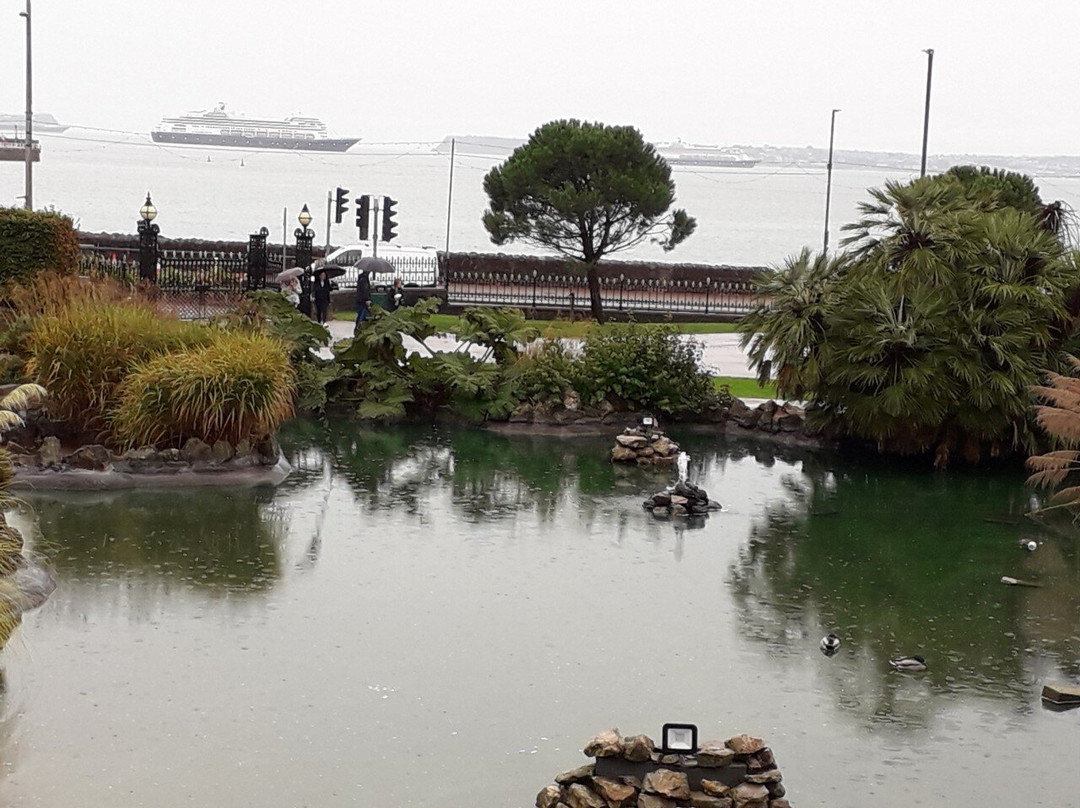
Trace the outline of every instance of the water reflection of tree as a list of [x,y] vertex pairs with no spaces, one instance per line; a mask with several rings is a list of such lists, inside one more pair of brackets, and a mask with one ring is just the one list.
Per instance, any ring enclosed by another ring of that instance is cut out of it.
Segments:
[[324,462],[331,463],[336,478],[345,480],[365,507],[396,509],[422,515],[430,499],[439,491],[448,491],[454,505],[471,519],[501,518],[534,507],[543,519],[551,517],[566,494],[610,492],[615,483],[615,473],[608,462],[606,441],[596,442],[595,451],[581,451],[581,441],[569,442],[555,438],[509,437],[480,429],[436,429],[411,427],[367,428],[348,421],[295,423],[282,442],[295,460],[304,447],[316,446],[324,452]]
[[[1062,672],[1075,674],[1080,642],[1074,631],[1080,612],[1080,571],[1076,544],[1047,538],[1037,553],[1026,555],[1017,546],[1021,534],[1031,528],[987,521],[1003,510],[1018,514],[1026,510],[1027,498],[1020,473],[932,476],[885,468],[868,468],[806,459],[801,474],[786,479],[787,499],[767,505],[733,574],[735,595],[743,612],[745,630],[783,655],[815,652],[820,632],[836,630],[846,641],[841,655],[859,675],[847,678],[844,698],[882,720],[902,714],[905,721],[925,722],[933,712],[933,699],[912,701],[911,680],[888,672],[888,657],[921,652],[931,660],[930,669],[918,679],[931,692],[973,691],[1009,698],[1024,710],[1031,704],[1037,670],[1046,658],[1056,660]],[[1010,588],[999,583],[1002,575],[1039,580],[1046,585],[1038,589]]]
[[278,552],[285,514],[272,508],[272,489],[220,489],[205,487],[183,491],[137,492],[73,495],[58,498],[29,498],[36,513],[41,546],[62,578],[66,571],[77,577],[143,571],[170,577],[196,587],[234,591],[256,590],[272,585],[278,575]]

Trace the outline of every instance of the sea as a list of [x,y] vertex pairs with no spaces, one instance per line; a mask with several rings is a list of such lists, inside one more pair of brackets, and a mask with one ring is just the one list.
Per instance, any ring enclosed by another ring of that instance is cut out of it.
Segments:
[[[318,244],[341,246],[359,241],[351,208],[341,224],[330,222],[327,201],[337,187],[348,189],[350,200],[361,194],[390,197],[398,201],[398,244],[481,253],[543,254],[543,250],[519,243],[499,247],[491,243],[480,220],[487,203],[481,180],[499,159],[456,154],[452,166],[449,155],[435,152],[438,142],[362,143],[341,154],[243,150],[154,144],[147,134],[108,133],[74,128],[60,134],[41,134],[42,154],[33,171],[35,208],[54,209],[72,217],[79,229],[88,232],[135,233],[139,210],[149,192],[158,211],[157,221],[162,237],[240,240],[266,226],[272,242],[293,241],[300,209],[307,204]],[[824,164],[762,162],[752,168],[705,168],[673,166],[677,203],[698,220],[696,233],[670,253],[647,241],[612,257],[633,260],[744,266],[776,266],[805,247],[820,251],[824,238],[827,176]],[[857,218],[859,203],[868,200],[868,190],[891,180],[907,181],[919,175],[917,164],[909,170],[834,163],[829,210],[829,247],[838,248],[843,225]],[[1035,177],[1045,201],[1059,200],[1080,209],[1080,176]],[[0,163],[0,204],[22,206],[25,166],[17,161]]]

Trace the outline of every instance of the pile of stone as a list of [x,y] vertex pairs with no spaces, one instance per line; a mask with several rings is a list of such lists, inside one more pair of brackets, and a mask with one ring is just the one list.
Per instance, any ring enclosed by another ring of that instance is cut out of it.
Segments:
[[584,748],[584,755],[595,758],[595,762],[556,776],[555,783],[542,789],[536,797],[536,808],[790,808],[773,753],[761,739],[739,734],[724,742],[712,741],[703,743],[693,754],[663,754],[646,735],[623,737],[614,729],[597,735]]
[[675,464],[679,453],[679,446],[658,429],[640,426],[626,428],[622,434],[616,436],[616,445],[611,452],[611,462],[634,463],[640,466],[669,466]]
[[279,462],[280,448],[275,438],[270,437],[259,443],[243,440],[236,447],[225,441],[217,441],[211,446],[196,438],[189,439],[183,447],[158,450],[151,447],[132,449],[117,455],[101,444],[84,445],[65,454],[58,438],[50,436],[43,439],[36,452],[28,454],[12,453],[17,469],[62,471],[76,470],[112,471],[149,474],[174,472],[183,470],[222,471],[244,467],[273,466]]
[[692,483],[679,480],[671,490],[657,493],[643,501],[643,507],[658,518],[667,518],[673,516],[705,516],[710,511],[721,510],[721,504],[709,498],[707,492]]
[[770,433],[804,433],[806,414],[804,409],[789,402],[781,403],[772,400],[764,402],[752,409],[740,399],[734,399],[728,411],[729,418],[743,428]]

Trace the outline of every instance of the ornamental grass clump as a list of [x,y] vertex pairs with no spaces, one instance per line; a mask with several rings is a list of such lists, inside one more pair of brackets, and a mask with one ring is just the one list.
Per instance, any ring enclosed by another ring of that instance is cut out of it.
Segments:
[[256,441],[275,431],[294,411],[295,372],[291,366],[285,346],[264,335],[233,332],[219,332],[209,344],[152,358],[131,374],[122,386],[118,405],[110,419],[114,436],[121,445],[132,446],[179,447],[193,436],[209,443],[224,440],[234,445],[244,439]]
[[51,392],[50,412],[53,417],[65,420],[80,430],[97,430],[106,426],[109,412],[118,402],[120,385],[135,367],[166,353],[210,344],[215,333],[205,326],[162,318],[149,304],[137,301],[118,301],[75,300],[54,315],[37,318],[24,340],[30,356],[26,370],[28,376]]

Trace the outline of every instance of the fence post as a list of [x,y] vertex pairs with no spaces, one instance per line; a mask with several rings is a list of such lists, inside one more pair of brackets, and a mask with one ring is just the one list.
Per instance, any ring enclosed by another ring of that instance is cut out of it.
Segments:
[[269,232],[266,227],[262,227],[259,232],[250,235],[247,256],[247,273],[245,291],[253,291],[266,287],[267,259],[267,239]]
[[536,308],[537,288],[537,277],[538,273],[536,269],[533,269],[532,274],[532,308],[535,313]]
[[705,295],[705,299],[704,312],[707,316],[709,312],[709,302],[711,287],[711,278],[707,278],[706,282]]
[[574,322],[575,316],[575,293],[571,290],[569,294],[570,312],[570,323]]

